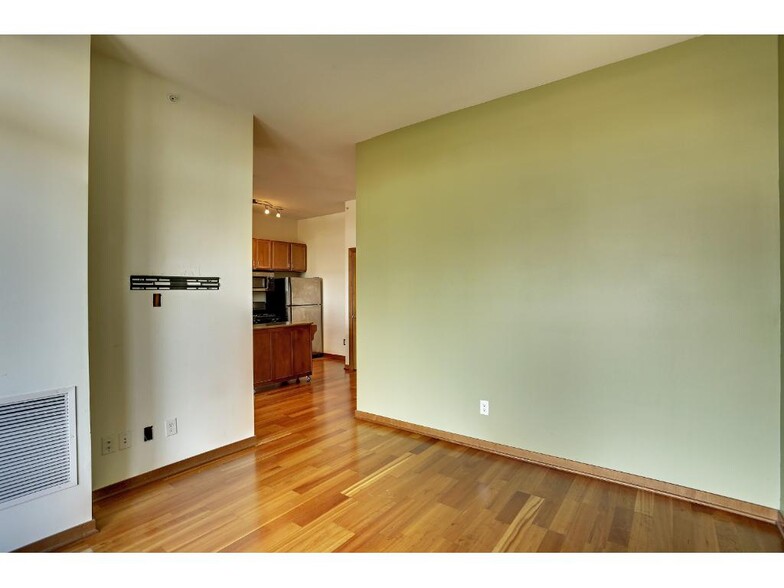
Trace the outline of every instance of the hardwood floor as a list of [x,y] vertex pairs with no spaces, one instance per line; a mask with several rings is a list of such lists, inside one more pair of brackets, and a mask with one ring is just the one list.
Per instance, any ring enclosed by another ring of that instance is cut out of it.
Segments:
[[68,546],[64,551],[261,551],[460,552],[529,551],[784,551],[784,542],[775,526],[670,498],[482,452],[421,436],[355,420],[355,374],[344,372],[342,361],[315,360],[313,380],[255,395],[257,447],[201,467],[95,503],[94,514],[100,533]]

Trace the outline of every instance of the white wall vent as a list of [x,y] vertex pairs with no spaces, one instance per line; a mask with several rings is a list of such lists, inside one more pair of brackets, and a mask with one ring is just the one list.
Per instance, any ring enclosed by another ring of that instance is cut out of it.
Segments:
[[23,395],[0,399],[0,510],[75,485],[77,481],[75,402],[75,387]]

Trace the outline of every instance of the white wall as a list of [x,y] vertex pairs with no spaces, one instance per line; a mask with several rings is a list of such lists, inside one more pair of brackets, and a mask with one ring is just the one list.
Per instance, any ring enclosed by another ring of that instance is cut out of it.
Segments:
[[347,347],[342,344],[347,335],[344,311],[345,307],[346,283],[345,262],[346,252],[344,243],[345,233],[344,212],[302,220],[298,222],[298,240],[308,245],[308,270],[303,276],[308,277],[321,277],[323,281],[323,309],[324,352],[343,356]]
[[349,365],[348,337],[349,327],[349,304],[348,281],[348,249],[356,246],[356,200],[352,200],[345,203],[344,229],[345,237],[345,249],[344,264],[346,277],[345,288],[345,299],[344,320],[346,336],[345,357],[345,364]]
[[13,507],[0,510],[0,551],[12,550],[91,520],[92,516],[88,351],[87,278],[88,135],[90,60],[89,36],[63,37],[0,37],[0,258],[0,397],[76,386],[77,395],[78,485]]
[[[253,435],[251,289],[252,116],[248,113],[231,112],[173,83],[101,55],[93,54],[90,146],[90,335],[94,472],[96,489]],[[150,292],[128,291],[130,274],[197,275],[221,277],[220,291],[163,292],[162,308],[152,308]],[[101,457],[100,438],[126,430],[132,431],[132,448]],[[179,434],[167,438],[164,433],[165,419],[177,417]],[[153,424],[156,436],[152,442],[142,442],[142,429]],[[166,95],[173,92],[180,95],[180,102],[171,105]]]
[[298,220],[283,217],[277,218],[272,214],[266,216],[258,206],[253,206],[253,238],[274,240],[290,242],[297,242],[298,234]]

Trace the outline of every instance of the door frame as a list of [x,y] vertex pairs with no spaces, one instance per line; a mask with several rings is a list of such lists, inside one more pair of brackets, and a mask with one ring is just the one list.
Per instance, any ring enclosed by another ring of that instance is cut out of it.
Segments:
[[348,364],[345,368],[349,371],[356,371],[356,247],[348,248],[348,325],[349,335],[348,358]]

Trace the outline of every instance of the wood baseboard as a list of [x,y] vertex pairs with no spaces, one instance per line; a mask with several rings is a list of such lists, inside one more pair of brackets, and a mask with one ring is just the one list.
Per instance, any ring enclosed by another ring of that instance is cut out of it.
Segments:
[[[423,435],[507,457],[615,483],[707,506],[774,524],[781,520],[779,510],[703,491],[589,464],[469,437],[357,410],[354,415],[357,419],[387,426]],[[784,523],[779,522],[780,530]]]
[[146,484],[172,476],[197,467],[226,456],[256,446],[257,438],[253,436],[168,465],[93,491],[93,502],[101,500]]
[[61,547],[97,533],[97,528],[95,518],[91,520],[60,532],[15,550],[15,552],[49,552]]
[[782,536],[783,539],[784,537],[784,513],[780,512],[778,513],[777,520],[777,526]]
[[322,357],[326,359],[339,360],[345,363],[345,356],[336,354],[322,353]]

